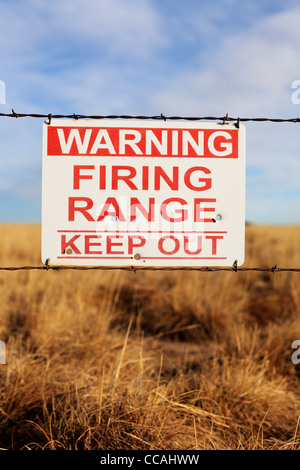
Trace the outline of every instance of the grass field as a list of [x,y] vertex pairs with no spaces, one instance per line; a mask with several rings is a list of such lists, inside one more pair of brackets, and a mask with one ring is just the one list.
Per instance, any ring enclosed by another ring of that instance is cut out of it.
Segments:
[[[292,360],[292,342],[300,339],[300,273],[226,272],[129,272],[115,270],[111,271],[0,271],[1,312],[0,339],[6,343],[6,364],[0,365],[0,449],[139,449],[154,450],[237,449],[300,450],[300,374]],[[300,227],[260,227],[248,225],[246,229],[246,266],[300,267]],[[28,225],[0,225],[0,266],[40,264],[40,227]]]

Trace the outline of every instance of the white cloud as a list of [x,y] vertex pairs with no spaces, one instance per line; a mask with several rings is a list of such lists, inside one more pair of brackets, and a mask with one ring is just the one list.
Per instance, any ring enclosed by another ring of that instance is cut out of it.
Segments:
[[[300,78],[298,45],[300,40],[299,22],[300,18],[300,10],[298,6],[287,11],[263,17],[245,31],[234,32],[220,41],[218,47],[213,50],[209,47],[209,56],[203,59],[203,53],[199,49],[199,61],[194,63],[192,67],[179,71],[177,76],[171,77],[166,87],[158,91],[152,98],[153,109],[161,109],[166,115],[223,116],[228,112],[231,117],[296,117],[300,110],[291,103],[291,84],[294,79]],[[295,217],[298,211],[299,197],[299,178],[300,170],[299,163],[300,145],[298,124],[246,123],[247,137],[247,209],[250,218],[269,222],[273,220],[284,222]],[[287,204],[285,195],[289,195],[289,203]]]
[[[83,112],[82,107],[88,114],[87,105],[95,104],[99,107],[104,102],[111,103],[111,109],[106,112],[126,112],[125,106],[133,108],[132,101],[139,102],[145,86],[151,79],[151,65],[155,64],[159,67],[159,52],[166,50],[170,42],[168,35],[164,30],[162,16],[151,0],[58,0],[47,2],[39,0],[26,0],[19,2],[9,2],[4,5],[0,20],[0,42],[3,46],[3,68],[1,77],[7,84],[7,100],[19,109],[23,106],[28,109],[46,108],[50,102],[51,111],[56,107],[71,104],[74,112]],[[64,109],[66,113],[72,111]]]
[[128,0],[125,2],[122,0],[74,0],[71,2],[61,2],[61,0],[56,0],[54,7],[52,2],[45,5],[51,5],[51,10],[54,15],[53,22],[53,26],[59,30],[65,30],[69,36],[77,36],[96,41],[103,41],[105,49],[110,49],[111,53],[119,57],[125,56],[128,57],[132,56],[145,57],[153,50],[166,44],[166,36],[162,31],[160,17],[152,6],[150,0]]
[[[45,59],[55,60],[62,53],[67,52],[73,56],[87,56],[91,62],[95,52],[100,51],[111,59],[116,56],[120,60],[135,57],[144,59],[158,48],[166,46],[168,42],[162,26],[160,17],[150,0],[75,0],[53,0],[49,2],[44,2],[40,0],[27,0],[20,2],[8,2],[1,7],[0,30],[1,43],[5,45],[7,57],[11,56],[13,66],[29,64],[39,65],[36,61],[42,61],[42,51]],[[14,61],[17,54],[18,62]]]
[[186,112],[198,114],[200,110],[206,112],[216,112],[225,110],[232,114],[249,113],[276,112],[291,103],[287,100],[286,91],[291,82],[298,77],[298,46],[300,38],[299,22],[300,18],[300,8],[295,8],[288,11],[265,17],[245,32],[233,33],[224,39],[220,38],[218,47],[206,57],[204,62],[199,49],[199,63],[195,63],[191,69],[179,71],[178,75],[170,79],[167,88],[158,92],[153,102],[162,106],[168,113],[179,107]]
[[[216,9],[212,1],[175,2],[171,0],[55,0],[48,2],[37,0],[12,0],[1,3],[0,40],[2,55],[1,79],[6,83],[6,105],[1,105],[0,111],[9,112],[13,108],[18,112],[106,114],[132,114],[223,115],[244,116],[289,117],[299,114],[299,109],[291,101],[291,82],[300,78],[298,54],[300,9],[297,1],[267,1],[262,2],[227,0],[220,0]],[[298,124],[249,124],[247,128],[248,206],[252,214],[263,217],[264,212],[275,217],[271,209],[272,198],[286,190],[296,191],[299,181],[299,163]],[[39,176],[41,161],[41,121],[28,119],[11,122],[1,121],[0,136],[0,149],[3,156],[1,186],[8,194],[33,195],[39,191]],[[290,200],[293,208],[297,202],[295,198]]]

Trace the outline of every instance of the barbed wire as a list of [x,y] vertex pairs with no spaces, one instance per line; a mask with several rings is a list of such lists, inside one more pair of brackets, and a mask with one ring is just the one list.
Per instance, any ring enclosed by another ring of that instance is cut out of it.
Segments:
[[47,271],[52,270],[56,271],[69,270],[114,270],[137,271],[189,271],[212,272],[224,271],[233,272],[243,272],[252,271],[277,273],[282,272],[300,272],[300,268],[281,268],[276,265],[271,267],[236,267],[238,266],[229,267],[195,266],[150,266],[144,267],[127,265],[125,266],[59,266],[44,264],[46,265],[26,266],[14,266],[0,267],[0,271],[37,270],[45,270]]
[[300,117],[290,118],[279,118],[257,117],[231,117],[227,114],[223,116],[215,117],[217,116],[167,116],[163,114],[155,115],[151,116],[147,115],[88,115],[72,113],[74,114],[55,114],[49,113],[45,114],[35,113],[16,113],[13,108],[11,113],[0,113],[0,117],[21,118],[27,117],[48,119],[49,124],[51,123],[51,119],[63,119],[65,118],[78,120],[83,119],[92,119],[96,120],[109,119],[120,119],[155,120],[177,120],[198,121],[202,120],[213,121],[222,121],[222,123],[231,122],[247,122],[251,121],[254,122],[295,123],[300,123]]
[[[231,117],[227,114],[223,116],[167,116],[163,114],[155,115],[151,116],[147,115],[101,115],[67,114],[55,114],[49,113],[45,114],[35,113],[16,113],[13,108],[11,113],[0,113],[0,117],[19,118],[23,118],[27,117],[36,118],[48,119],[48,124],[51,124],[51,119],[73,119],[77,120],[84,119],[102,120],[107,119],[165,120],[176,120],[199,121],[203,120],[210,121],[221,121],[223,125],[227,122],[235,122],[238,128],[240,122],[251,122],[296,123],[300,122],[300,117],[290,118],[245,117]],[[187,271],[210,272],[218,272],[222,271],[233,272],[244,272],[251,271],[276,273],[281,272],[300,272],[300,268],[281,268],[276,265],[271,267],[220,267],[202,266],[198,267],[192,266],[149,266],[145,267],[135,266],[53,266],[46,264],[47,265],[27,266],[12,266],[0,267],[0,271],[38,270],[51,270],[55,271],[72,270],[111,270],[140,271]]]

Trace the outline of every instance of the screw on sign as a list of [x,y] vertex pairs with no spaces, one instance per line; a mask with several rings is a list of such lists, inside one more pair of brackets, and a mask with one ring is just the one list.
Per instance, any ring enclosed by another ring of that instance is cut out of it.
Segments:
[[244,264],[245,203],[245,129],[243,125],[187,122],[104,120],[99,123],[91,120],[67,120],[62,122],[52,119],[44,123],[43,132],[42,230],[42,260],[50,259],[50,265],[83,266],[230,266]]

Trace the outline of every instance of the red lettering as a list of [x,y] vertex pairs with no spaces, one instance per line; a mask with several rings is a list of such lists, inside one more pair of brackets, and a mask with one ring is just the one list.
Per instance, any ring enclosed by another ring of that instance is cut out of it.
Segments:
[[164,219],[170,222],[180,222],[186,220],[188,216],[188,210],[186,209],[176,209],[174,210],[175,214],[179,214],[178,218],[170,217],[167,213],[167,209],[166,211],[168,204],[169,204],[173,202],[178,202],[182,205],[188,204],[187,203],[184,199],[180,198],[169,198],[164,201],[161,205],[160,213]]
[[94,165],[74,165],[73,172],[73,189],[79,189],[80,185],[80,180],[83,179],[91,179],[94,177],[91,175],[83,175],[80,173],[82,169],[83,170],[93,169],[95,168]]
[[[173,255],[178,252],[178,251],[180,247],[180,243],[178,239],[175,236],[171,235],[168,235],[161,237],[158,242],[158,248],[161,253],[165,255]],[[168,239],[173,240],[174,242],[174,246],[173,250],[169,251],[165,250],[164,246],[163,245],[164,241]]]
[[184,177],[184,181],[187,188],[197,191],[204,191],[210,189],[212,185],[212,181],[211,178],[199,178],[198,181],[200,183],[204,183],[204,184],[200,186],[196,186],[191,183],[191,175],[196,171],[200,171],[206,174],[211,174],[210,170],[204,167],[193,167],[189,169],[185,173]]
[[[89,221],[94,221],[94,219],[88,211],[92,209],[93,205],[93,203],[92,199],[84,197],[69,197],[69,205],[68,203],[69,209],[68,220],[70,221],[74,221],[75,219],[75,212],[79,212]],[[84,202],[86,206],[77,206],[75,205],[79,202]]]
[[211,239],[212,241],[212,255],[216,255],[217,253],[217,240],[219,239],[223,239],[223,236],[209,235],[211,236],[206,235],[206,239]]
[[100,165],[99,172],[99,189],[101,190],[105,190],[106,188],[106,167],[102,165]]
[[[101,234],[100,236],[90,235],[85,235],[85,254],[102,254],[102,251],[98,250],[99,251],[91,251],[90,247],[95,246],[96,248],[96,246],[100,247],[101,245],[101,241],[99,241],[99,238],[101,238]],[[98,241],[98,243],[92,243],[91,240],[93,239],[97,239]]]
[[[121,180],[125,182],[128,186],[129,188],[133,190],[137,190],[138,189],[134,183],[130,180],[136,176],[136,170],[134,167],[128,166],[112,166],[112,189],[117,191],[118,187],[118,181]],[[119,175],[119,170],[128,170],[130,174],[126,175]]]
[[[101,211],[97,220],[97,221],[101,221],[107,216],[116,216],[121,221],[125,221],[125,218],[122,212],[116,199],[117,198],[109,197],[106,201]],[[108,210],[110,206],[113,206],[114,210],[114,212],[109,212]]]
[[112,238],[116,238],[118,239],[122,238],[123,240],[123,236],[121,235],[108,235],[107,238],[107,248],[106,246],[107,255],[111,255],[118,254],[123,255],[124,253],[124,251],[112,251],[112,247],[122,246],[123,245],[122,241],[121,243],[115,242],[112,241]]
[[[144,246],[146,242],[146,240],[144,236],[136,235],[129,235],[128,238],[128,254],[133,254],[133,248],[136,248]],[[137,243],[133,241],[137,239],[138,239],[140,243]]]
[[97,156],[126,156],[133,157],[138,155],[144,158],[153,157],[161,157],[168,158],[172,157],[213,158],[238,158],[239,129],[212,129],[182,128],[179,123],[176,127],[160,128],[126,128],[94,126],[90,128],[81,126],[77,127],[73,122],[71,126],[56,126],[52,124],[47,128],[47,155]]
[[197,236],[197,247],[195,251],[193,251],[189,250],[188,246],[190,241],[188,236],[184,236],[184,250],[186,254],[191,255],[198,255],[202,250],[202,236]]
[[71,248],[74,253],[77,254],[81,254],[80,250],[78,248],[75,244],[75,242],[79,237],[80,239],[80,235],[76,235],[71,238],[72,239],[66,240],[66,235],[61,235],[61,254],[65,254],[65,252],[67,248]]
[[173,180],[169,177],[161,167],[155,167],[155,174],[154,189],[159,191],[161,187],[160,182],[161,178],[164,178],[163,179],[172,190],[178,190],[179,167],[173,167]]
[[144,190],[148,190],[149,188],[149,167],[145,166],[143,166],[142,169],[142,189]]
[[207,207],[201,207],[202,202],[203,203],[215,203],[217,199],[213,198],[205,198],[199,199],[201,198],[196,198],[194,201],[194,221],[197,222],[212,222],[212,217],[208,218],[201,218],[201,213],[204,212],[215,212],[215,208]]
[[130,221],[135,221],[136,219],[136,209],[140,209],[139,210],[144,216],[148,221],[154,221],[154,216],[155,198],[149,198],[149,210],[147,211],[137,198],[134,197],[130,199]]

